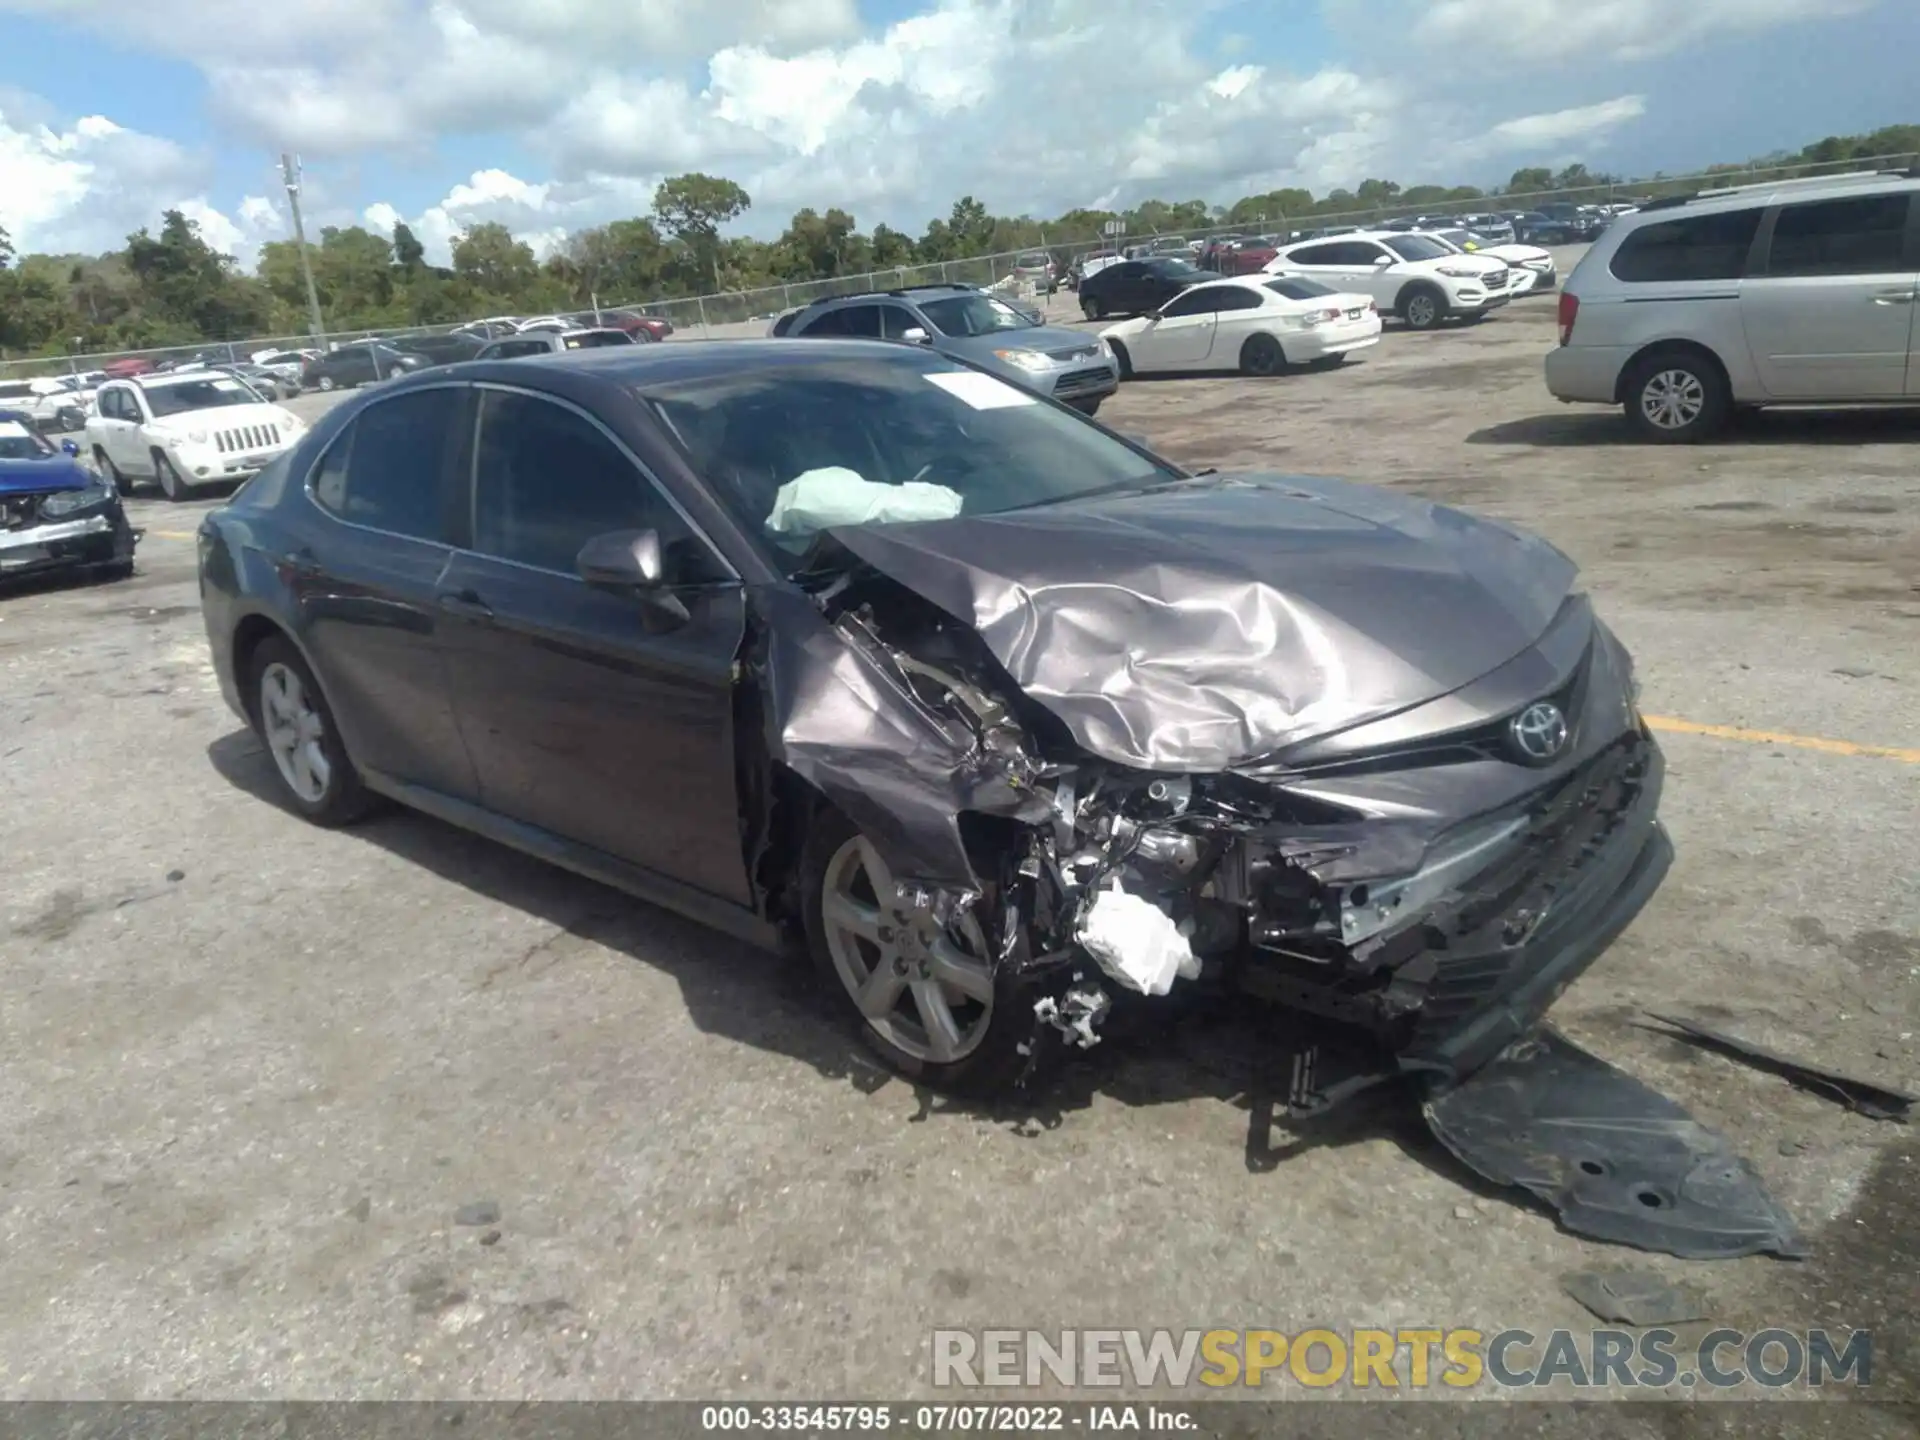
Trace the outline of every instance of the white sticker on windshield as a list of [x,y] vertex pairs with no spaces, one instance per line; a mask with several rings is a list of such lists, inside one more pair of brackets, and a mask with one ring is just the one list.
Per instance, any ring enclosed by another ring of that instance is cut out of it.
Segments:
[[1036,398],[1030,393],[990,375],[969,371],[931,373],[925,376],[928,382],[946,391],[977,411],[1037,404]]
[[214,390],[225,392],[236,392],[243,391],[247,388],[238,380],[230,379],[220,379],[212,382]]

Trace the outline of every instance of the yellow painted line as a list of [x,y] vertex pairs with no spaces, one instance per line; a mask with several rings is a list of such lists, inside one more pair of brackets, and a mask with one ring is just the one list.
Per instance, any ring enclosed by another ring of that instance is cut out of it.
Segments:
[[150,530],[146,531],[147,536],[176,540],[186,540],[190,541],[196,539],[196,532],[185,532],[162,530]]
[[1857,757],[1885,758],[1911,764],[1920,764],[1920,749],[1866,745],[1842,740],[1695,722],[1676,718],[1643,715],[1648,727],[1658,731],[1687,734],[1752,743],[1803,749],[1830,754]]

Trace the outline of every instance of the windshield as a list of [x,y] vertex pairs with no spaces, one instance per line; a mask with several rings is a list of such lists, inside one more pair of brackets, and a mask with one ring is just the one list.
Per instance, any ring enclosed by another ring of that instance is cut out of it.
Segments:
[[1003,331],[1033,328],[1038,322],[1000,300],[981,294],[965,294],[956,297],[920,303],[921,312],[945,335],[959,337],[977,336]]
[[1208,273],[1185,261],[1168,259],[1153,261],[1153,269],[1163,277],[1173,280],[1199,280],[1207,277]]
[[0,460],[36,460],[45,458],[56,453],[51,443],[29,428],[13,421],[0,420]]
[[1332,295],[1340,292],[1319,282],[1303,277],[1281,277],[1264,282],[1265,288],[1286,298],[1298,300],[1304,300]]
[[1441,258],[1455,252],[1445,245],[1427,236],[1415,235],[1394,235],[1382,237],[1382,243],[1406,261],[1423,261]]
[[170,384],[144,387],[144,394],[152,414],[158,418],[199,410],[261,403],[260,396],[240,380],[227,376],[204,378]]
[[682,444],[716,496],[789,572],[820,530],[836,525],[879,524],[985,515],[1166,482],[1180,476],[1082,419],[992,375],[954,366],[934,354],[880,358],[860,357],[766,366],[692,378],[640,392]]

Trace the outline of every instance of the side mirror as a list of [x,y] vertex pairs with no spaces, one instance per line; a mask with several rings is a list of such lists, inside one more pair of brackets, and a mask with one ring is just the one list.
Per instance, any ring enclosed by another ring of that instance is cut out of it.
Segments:
[[930,344],[931,337],[928,331],[922,327],[913,326],[905,329],[901,335],[901,339],[908,342],[920,344]]
[[651,529],[602,533],[586,541],[576,559],[576,571],[589,587],[634,596],[644,604],[650,616],[649,627],[671,628],[691,618],[682,600],[665,589],[665,564],[658,532]]
[[1374,265],[1383,267],[1391,265],[1393,261],[1391,257],[1383,255],[1375,257]]
[[61,451],[71,457],[78,457],[81,453],[79,445],[70,438],[61,443]]

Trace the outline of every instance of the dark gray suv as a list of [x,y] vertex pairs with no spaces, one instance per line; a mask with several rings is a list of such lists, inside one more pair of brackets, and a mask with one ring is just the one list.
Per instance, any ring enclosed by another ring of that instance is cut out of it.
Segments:
[[1090,416],[1118,387],[1120,375],[1117,359],[1103,339],[1073,329],[1050,326],[998,296],[965,284],[940,284],[826,298],[780,317],[771,328],[773,336],[887,339],[921,343],[991,371],[1012,382],[1058,400]]

